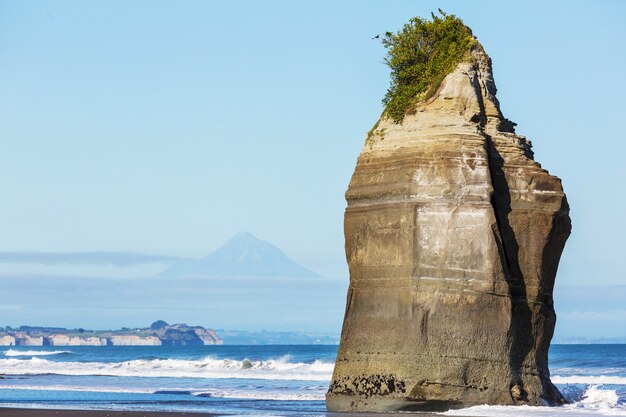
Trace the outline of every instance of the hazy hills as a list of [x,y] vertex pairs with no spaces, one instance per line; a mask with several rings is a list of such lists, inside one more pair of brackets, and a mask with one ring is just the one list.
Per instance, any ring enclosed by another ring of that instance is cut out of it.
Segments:
[[[79,266],[103,267],[110,266],[122,268],[152,264],[166,269],[156,275],[163,277],[196,276],[208,277],[212,276],[263,277],[273,277],[314,278],[320,275],[293,261],[280,249],[271,243],[259,239],[247,232],[239,232],[219,248],[201,259],[195,259],[161,255],[154,255],[130,252],[101,251],[97,252],[45,252],[23,251],[0,252],[0,263],[32,265],[41,265],[45,267],[66,267],[71,268]],[[153,274],[159,269],[154,269],[149,275]]]
[[196,260],[182,260],[177,262],[169,268],[159,274],[161,276],[223,276],[294,277],[313,278],[320,275],[296,263],[277,247],[268,242],[261,240],[246,232],[239,232],[222,246],[202,259]]

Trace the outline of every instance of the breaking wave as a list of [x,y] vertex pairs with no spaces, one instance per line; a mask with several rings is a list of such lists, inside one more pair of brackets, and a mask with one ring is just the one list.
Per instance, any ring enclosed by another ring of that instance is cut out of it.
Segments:
[[[581,405],[585,408],[614,409],[620,407],[618,393],[614,390],[608,390],[602,389],[597,385],[591,385],[585,392],[582,399],[577,403],[573,403]],[[626,407],[621,407],[622,410],[626,416]]]
[[83,392],[92,392],[115,393],[125,393],[148,394],[154,393],[154,390],[146,388],[132,388],[110,387],[84,386],[75,386],[53,385],[40,386],[34,385],[0,385],[0,390],[17,390],[40,391],[60,391]]
[[242,360],[216,359],[209,357],[198,360],[165,359],[135,360],[109,363],[95,362],[55,362],[35,357],[27,360],[17,359],[0,359],[0,368],[5,375],[40,375],[51,374],[81,376],[95,375],[106,376],[166,377],[207,378],[239,378],[285,380],[306,380],[329,381],[333,372],[334,363],[324,362],[317,360],[311,363],[289,362],[286,358],[255,361],[246,359]]
[[191,394],[197,396],[218,398],[237,399],[268,400],[287,401],[323,401],[325,398],[325,392],[309,393],[296,392],[290,393],[273,392],[251,391],[223,390],[211,390],[213,391],[196,392]]
[[603,375],[584,375],[562,376],[557,375],[551,377],[551,381],[556,384],[576,384],[599,385],[605,384],[608,385],[626,385],[626,377],[621,376]]
[[45,356],[63,354],[71,354],[71,351],[62,350],[56,351],[45,351],[27,350],[23,351],[19,350],[10,349],[3,352],[4,356],[10,357],[25,356]]
[[294,391],[290,392],[270,391],[259,391],[231,389],[160,389],[156,390],[148,388],[127,388],[117,387],[77,386],[55,385],[50,386],[18,385],[1,385],[0,390],[46,391],[85,392],[117,393],[134,394],[149,394],[176,395],[233,399],[271,400],[280,401],[320,401],[325,399],[325,389],[309,392],[302,392]]
[[506,417],[513,416],[520,417],[557,417],[562,416],[566,417],[589,416],[597,415],[604,416],[626,416],[626,404],[620,402],[618,394],[615,390],[607,389],[603,389],[598,385],[591,385],[574,397],[566,396],[573,403],[559,407],[513,406],[492,406],[484,405],[448,411],[442,414],[449,416],[457,416]]

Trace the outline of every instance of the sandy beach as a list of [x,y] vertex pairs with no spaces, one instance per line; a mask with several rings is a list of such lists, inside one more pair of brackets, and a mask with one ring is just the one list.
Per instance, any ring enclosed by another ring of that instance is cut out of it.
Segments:
[[128,411],[87,410],[69,410],[47,409],[37,409],[31,408],[27,409],[11,408],[0,408],[0,416],[5,417],[123,417],[176,417],[181,416],[204,417],[215,417],[219,414],[205,413],[164,412]]
[[[27,409],[11,408],[0,408],[0,416],[5,417],[123,417],[176,417],[180,416],[199,417],[214,417],[229,414],[201,413],[167,412],[125,411],[87,410],[69,410],[47,409],[37,409],[31,408]],[[358,416],[362,417],[371,415],[371,413],[327,413],[327,416],[354,417]],[[428,413],[402,413],[403,416],[430,417],[435,417],[441,415]],[[376,413],[376,417],[397,417],[397,414]],[[289,415],[287,414],[280,413],[283,415]]]

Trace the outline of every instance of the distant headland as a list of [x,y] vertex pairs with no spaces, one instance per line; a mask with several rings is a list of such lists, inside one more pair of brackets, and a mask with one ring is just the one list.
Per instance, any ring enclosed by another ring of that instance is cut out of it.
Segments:
[[124,328],[117,330],[96,330],[70,329],[54,327],[44,327],[22,326],[18,328],[5,327],[0,333],[0,346],[189,346],[220,345],[224,342],[213,329],[207,329],[201,326],[190,326],[186,324],[170,324],[159,319],[146,328]]

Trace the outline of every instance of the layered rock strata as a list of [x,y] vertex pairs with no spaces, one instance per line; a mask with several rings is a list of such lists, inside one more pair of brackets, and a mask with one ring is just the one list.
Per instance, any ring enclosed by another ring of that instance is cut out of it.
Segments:
[[108,344],[115,346],[161,346],[162,344],[161,340],[157,337],[152,336],[148,336],[144,337],[131,335],[121,335],[119,336],[115,335],[108,338]]
[[436,409],[471,404],[503,404],[556,405],[565,401],[550,379],[547,354],[555,323],[552,292],[559,259],[571,227],[566,198],[559,180],[534,161],[530,141],[514,133],[514,124],[503,117],[497,100],[490,60],[478,44],[472,51],[473,60],[462,63],[445,78],[435,95],[412,110],[399,125],[383,116],[367,137],[346,195],[345,234],[350,280],[343,329],[335,369],[327,396],[327,408],[334,411],[351,410]]
[[108,343],[107,339],[93,336],[90,337],[72,336],[61,334],[57,335],[51,335],[44,338],[43,345],[56,346],[106,346]]

